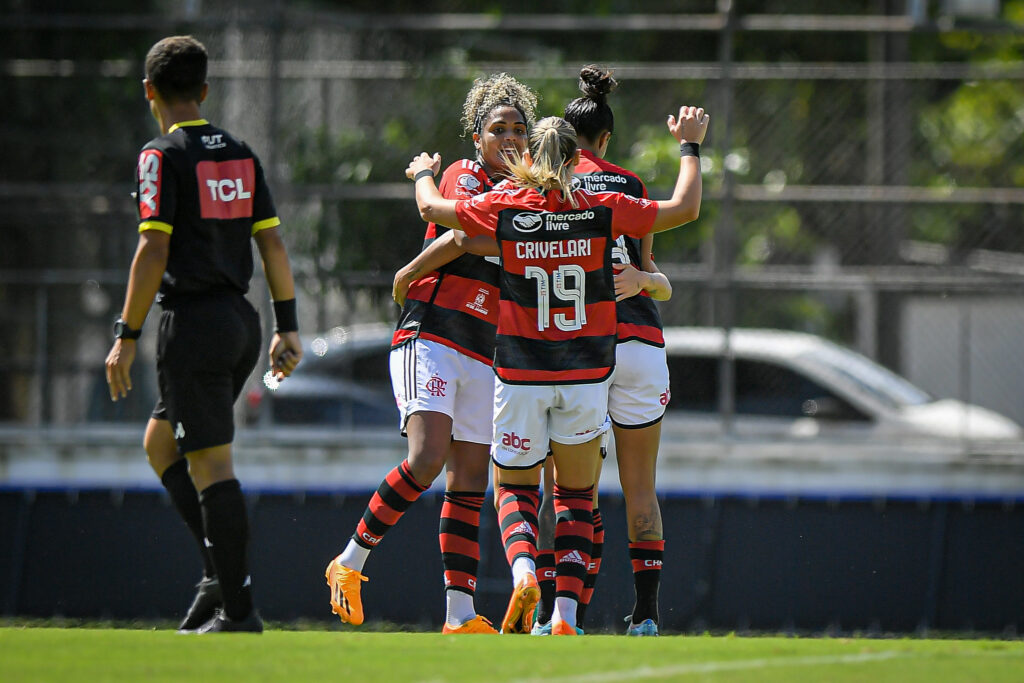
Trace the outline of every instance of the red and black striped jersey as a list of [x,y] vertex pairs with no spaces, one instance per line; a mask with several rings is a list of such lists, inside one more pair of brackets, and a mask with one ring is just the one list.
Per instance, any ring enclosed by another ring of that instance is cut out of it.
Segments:
[[[483,257],[466,253],[443,267],[418,279],[411,284],[392,341],[392,349],[419,337],[447,345],[466,355],[489,365],[493,363],[495,336],[497,326],[499,293],[497,264]],[[493,185],[484,170],[476,161],[464,159],[450,165],[443,174],[438,189],[444,197],[451,199],[467,199],[491,189]],[[449,228],[428,223],[423,246],[424,250]]]
[[257,232],[280,224],[259,160],[247,145],[203,119],[175,124],[167,133],[147,143],[139,155],[136,178],[139,231],[158,230],[171,234],[167,265],[160,288],[159,300],[213,291],[247,292],[253,271],[251,238]]
[[[581,159],[575,170],[574,186],[594,192],[616,191],[635,197],[647,198],[647,191],[642,181],[632,172],[598,157],[588,150],[582,150]],[[617,332],[619,343],[635,340],[657,347],[664,347],[663,325],[656,305],[645,290],[636,295],[617,302],[616,307],[618,321]],[[640,239],[621,234],[613,248],[613,259],[616,263],[631,264],[642,270]]]
[[576,209],[557,191],[542,193],[532,189],[521,189],[506,180],[490,192],[455,203],[459,223],[469,236],[488,235],[497,239],[501,254],[501,300],[495,351],[495,371],[501,380],[513,384],[572,384],[601,382],[609,376],[615,363],[616,320],[612,262],[614,239],[623,234],[639,238],[651,230],[658,206],[648,200],[614,192],[592,193],[585,190],[575,190]]

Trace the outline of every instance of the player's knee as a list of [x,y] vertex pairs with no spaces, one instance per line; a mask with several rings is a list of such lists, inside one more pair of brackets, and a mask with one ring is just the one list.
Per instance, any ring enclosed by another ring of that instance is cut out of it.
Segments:
[[447,453],[442,453],[431,450],[424,450],[409,453],[408,459],[410,471],[417,482],[424,486],[429,486],[440,473],[444,467]]

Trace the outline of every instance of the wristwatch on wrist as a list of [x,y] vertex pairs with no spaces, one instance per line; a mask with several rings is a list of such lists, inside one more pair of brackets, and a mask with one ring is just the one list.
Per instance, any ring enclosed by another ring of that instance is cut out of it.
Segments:
[[126,339],[137,340],[141,335],[141,329],[136,330],[132,328],[120,317],[114,322],[113,330],[115,339]]

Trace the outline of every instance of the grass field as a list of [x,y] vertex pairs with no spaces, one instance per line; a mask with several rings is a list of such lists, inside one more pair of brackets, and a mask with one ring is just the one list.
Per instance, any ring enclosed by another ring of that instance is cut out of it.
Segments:
[[247,681],[442,682],[526,683],[536,681],[586,683],[629,681],[791,681],[950,682],[973,681],[989,683],[1024,681],[1024,641],[695,636],[676,636],[644,639],[609,636],[539,638],[526,636],[473,636],[448,637],[429,633],[269,630],[262,635],[224,634],[213,636],[181,636],[172,631],[113,628],[0,627],[0,682],[28,681]]

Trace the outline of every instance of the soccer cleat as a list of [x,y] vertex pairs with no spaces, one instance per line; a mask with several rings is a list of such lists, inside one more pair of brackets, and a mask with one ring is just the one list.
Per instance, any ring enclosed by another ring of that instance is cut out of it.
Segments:
[[239,620],[233,620],[224,613],[222,609],[218,609],[213,617],[198,629],[196,633],[200,634],[226,632],[253,633],[262,633],[264,629],[263,621],[255,609],[251,610],[248,616]]
[[178,627],[179,632],[187,633],[194,631],[202,626],[215,616],[215,612],[222,605],[222,595],[217,577],[205,577],[196,585],[197,589],[195,597],[185,617]]
[[342,622],[354,625],[359,625],[363,623],[364,618],[360,595],[361,583],[369,579],[356,570],[345,567],[338,562],[337,557],[328,564],[325,573],[327,583],[331,590],[330,604],[333,612],[339,616]]
[[580,636],[584,635],[583,629],[577,626],[571,625],[564,621],[552,619],[550,635],[563,636]]
[[552,634],[552,625],[550,621],[545,624],[534,623],[529,635],[538,636],[548,636]]
[[531,628],[533,614],[540,597],[540,590],[535,574],[526,574],[517,585],[514,590],[501,626],[501,633],[529,633]]
[[498,632],[486,618],[478,614],[476,617],[464,623],[460,626],[454,627],[446,623],[442,630],[442,634],[497,634]]
[[627,617],[628,625],[626,633],[627,636],[659,636],[658,627],[656,623],[652,619],[648,618],[639,624],[633,624],[630,617]]

